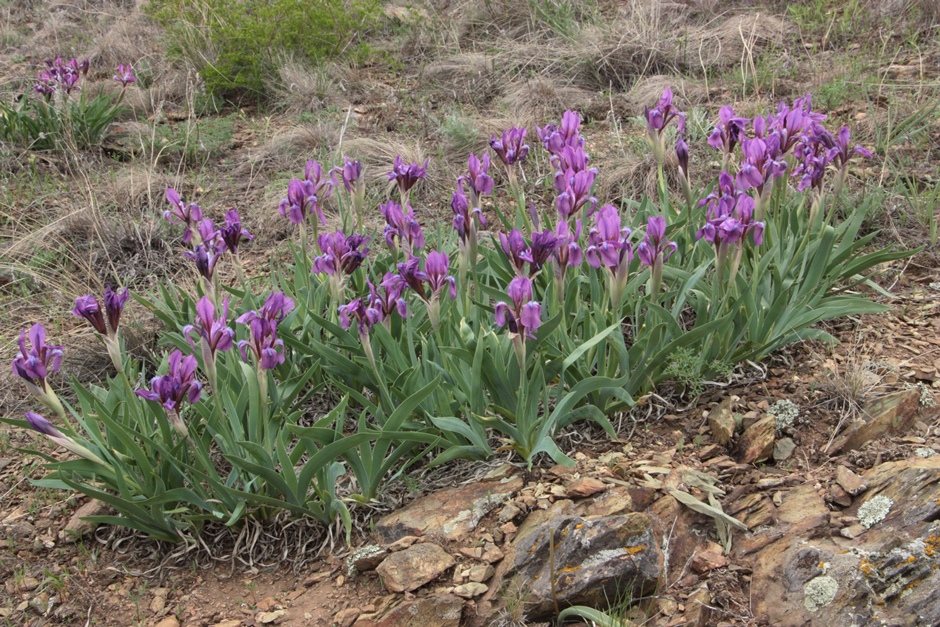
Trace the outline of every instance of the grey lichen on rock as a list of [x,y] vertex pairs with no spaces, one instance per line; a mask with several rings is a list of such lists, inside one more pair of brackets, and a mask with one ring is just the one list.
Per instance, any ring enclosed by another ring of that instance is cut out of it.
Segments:
[[878,495],[867,501],[859,507],[857,516],[861,525],[867,529],[880,522],[885,519],[894,503],[892,499],[882,495]]
[[826,575],[822,575],[814,578],[808,582],[804,588],[804,605],[809,612],[815,612],[819,609],[832,603],[838,594],[839,586],[838,582],[832,577]]
[[800,411],[798,405],[787,399],[781,399],[776,402],[768,409],[767,413],[774,417],[776,426],[778,430],[783,430],[793,425],[794,421],[799,415]]

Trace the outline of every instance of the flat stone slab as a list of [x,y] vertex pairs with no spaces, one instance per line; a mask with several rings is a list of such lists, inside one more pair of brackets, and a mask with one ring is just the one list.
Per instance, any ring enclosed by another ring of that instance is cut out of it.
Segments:
[[859,449],[869,442],[891,433],[902,433],[908,430],[917,417],[929,424],[940,412],[937,408],[925,408],[920,405],[921,392],[916,387],[887,395],[866,406],[860,419],[848,425],[835,441],[827,452],[831,455]]
[[443,490],[416,500],[405,507],[379,520],[374,531],[383,542],[390,543],[408,535],[439,536],[450,541],[459,541],[467,537],[476,527],[484,516],[510,498],[521,489],[523,482],[521,478],[516,477],[497,481],[484,481]]
[[516,543],[512,574],[519,579],[519,589],[527,592],[525,603],[527,617],[532,620],[554,615],[556,606],[582,605],[602,607],[605,602],[628,593],[636,597],[655,588],[662,573],[663,559],[653,528],[653,519],[645,513],[632,513],[627,515],[590,519],[573,516],[563,516],[552,519]]
[[436,578],[455,565],[455,559],[435,543],[421,543],[399,552],[393,553],[386,557],[376,569],[387,589],[393,592],[411,592]]
[[434,593],[429,596],[412,599],[383,612],[371,614],[361,614],[354,624],[357,627],[456,627],[460,625],[464,604],[463,600],[451,594],[441,593]]

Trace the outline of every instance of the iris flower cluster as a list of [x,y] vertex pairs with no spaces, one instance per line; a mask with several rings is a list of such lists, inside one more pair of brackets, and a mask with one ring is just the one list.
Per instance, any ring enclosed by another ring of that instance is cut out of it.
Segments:
[[60,57],[44,60],[47,67],[38,74],[34,88],[36,92],[42,95],[48,100],[56,93],[60,92],[67,95],[74,91],[80,90],[79,84],[82,78],[87,75],[89,68],[89,63],[87,59],[81,62],[74,58],[66,62]]
[[168,370],[166,374],[157,376],[150,380],[150,389],[142,388],[135,391],[137,395],[147,400],[160,403],[165,408],[170,425],[184,438],[188,436],[189,431],[181,416],[181,410],[184,400],[193,405],[200,399],[202,391],[202,385],[195,377],[196,370],[198,365],[196,357],[192,355],[183,356],[181,350],[174,350],[168,358]]
[[130,296],[127,288],[122,292],[114,292],[109,284],[105,286],[104,299],[104,312],[96,296],[89,294],[76,298],[74,307],[72,311],[73,315],[86,319],[92,326],[104,343],[110,357],[118,372],[123,372],[123,363],[118,336],[120,318],[124,307]]
[[184,203],[175,189],[169,187],[166,192],[166,198],[171,208],[164,212],[164,218],[171,223],[182,223],[185,227],[182,243],[192,244],[193,249],[184,253],[192,262],[203,281],[204,290],[211,300],[215,301],[215,291],[214,280],[216,267],[227,251],[232,255],[239,278],[244,282],[242,266],[239,251],[242,242],[253,240],[254,236],[243,226],[237,209],[231,209],[225,213],[225,225],[219,228],[210,218],[205,217],[201,208],[195,203]]
[[[578,113],[566,111],[559,124],[536,128],[539,140],[550,156],[556,193],[554,227],[541,229],[538,214],[524,230],[511,228],[495,237],[514,275],[493,308],[494,324],[507,330],[521,369],[526,367],[526,340],[536,338],[542,323],[543,305],[535,295],[538,275],[551,263],[559,305],[563,303],[566,272],[584,262],[607,276],[611,316],[619,319],[633,258],[651,271],[646,295],[655,300],[662,289],[664,266],[679,247],[667,237],[667,218],[656,214],[647,217],[642,239],[634,244],[632,231],[614,204],[602,205],[591,195],[598,169],[591,167]],[[746,243],[763,245],[765,226],[762,218],[773,187],[788,176],[798,178],[797,188],[821,195],[823,175],[830,168],[838,171],[834,186],[838,192],[853,156],[871,157],[867,149],[852,145],[848,127],[833,135],[821,124],[826,117],[813,111],[809,96],[779,106],[775,114],[748,119],[738,116],[731,107],[723,107],[707,143],[722,155],[723,168],[715,188],[700,203],[706,218],[695,236],[714,245],[718,285],[733,285]],[[205,283],[206,295],[197,302],[195,320],[181,329],[194,354],[184,355],[179,349],[169,355],[166,373],[155,377],[135,394],[164,406],[170,424],[184,438],[189,432],[181,414],[186,403],[197,403],[205,389],[196,376],[199,354],[211,388],[217,387],[216,362],[219,353],[238,347],[242,359],[254,364],[264,399],[269,371],[285,361],[285,344],[277,329],[295,307],[294,301],[280,292],[270,294],[262,307],[235,318],[245,329],[241,341],[229,321],[229,302],[215,300],[214,271],[226,250],[236,258],[243,242],[253,239],[234,208],[225,214],[225,225],[218,228],[196,203],[184,203],[175,189],[167,189],[167,221],[184,225],[183,242],[193,247],[188,253]],[[409,201],[410,189],[427,175],[428,162],[406,164],[399,155],[387,177],[397,185],[402,204],[390,200],[379,207],[386,221],[382,235],[391,249],[404,256],[377,286],[366,278],[368,292],[337,307],[339,322],[345,330],[355,325],[367,359],[376,368],[369,335],[378,323],[389,329],[395,312],[403,319],[409,314],[409,294],[424,304],[432,330],[440,329],[443,294],[455,301],[458,281],[450,274],[450,256],[436,249],[419,256],[426,243],[422,227]],[[327,223],[322,204],[331,196],[338,174],[360,221],[366,193],[361,164],[344,156],[344,165],[329,172],[314,160],[308,161],[303,179],[294,178],[277,210],[304,232],[308,215],[316,214],[314,225]],[[481,199],[494,191],[490,155],[471,155],[452,196],[453,225],[458,237],[461,286],[469,296],[467,269],[476,263],[477,229],[487,226]],[[61,365],[63,347],[47,344],[44,326],[37,324],[21,333],[12,371],[24,381],[32,394],[63,419],[66,413],[47,380]],[[315,238],[320,254],[312,259],[311,272],[329,276],[334,303],[346,301],[347,279],[368,259],[370,237],[337,230]],[[121,314],[130,294],[106,287],[102,302],[90,294],[76,299],[73,314],[88,321],[106,344],[117,369],[123,373],[118,332]],[[675,120],[680,134],[676,146],[681,184],[690,199],[689,149],[683,138],[685,116],[676,106],[668,88],[656,106],[645,110],[648,137],[661,165],[667,126]],[[490,148],[506,169],[512,188],[517,167],[529,155],[525,129],[514,127],[491,139]],[[56,59],[42,76],[49,89],[74,90],[88,65]],[[36,413],[26,415],[32,428],[86,459],[106,463]],[[115,78],[125,86],[135,82],[130,66],[121,66]],[[740,146],[740,160],[733,159]]]

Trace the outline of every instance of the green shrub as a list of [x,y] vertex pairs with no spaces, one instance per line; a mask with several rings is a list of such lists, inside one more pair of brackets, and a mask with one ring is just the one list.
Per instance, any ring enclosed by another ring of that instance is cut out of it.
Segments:
[[314,62],[358,48],[359,33],[375,24],[380,8],[379,0],[310,0],[303,2],[292,0],[202,0],[196,3],[185,0],[150,0],[148,11],[166,30],[171,52],[191,62],[201,74],[209,93],[230,96],[249,94],[262,97],[265,78],[276,74],[276,59],[286,53]]

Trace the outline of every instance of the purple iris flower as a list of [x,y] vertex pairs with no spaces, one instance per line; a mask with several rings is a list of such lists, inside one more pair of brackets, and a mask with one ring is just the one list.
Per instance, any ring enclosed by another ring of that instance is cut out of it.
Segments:
[[420,268],[420,258],[413,256],[404,262],[397,264],[398,275],[405,285],[409,287],[423,300],[425,300],[424,282],[429,278]]
[[[13,373],[23,379],[31,393],[42,399],[51,391],[46,380],[48,375],[59,370],[63,354],[63,346],[46,345],[46,330],[42,324],[38,323],[30,328],[28,334],[26,330],[21,330],[19,340],[20,354],[16,356],[12,362]],[[30,344],[30,349],[25,348],[27,336]]]
[[679,248],[675,242],[665,239],[666,223],[665,219],[659,215],[648,218],[648,224],[645,238],[637,247],[636,253],[642,264],[652,267],[659,258],[664,262]]
[[47,436],[54,441],[66,438],[50,421],[41,415],[33,412],[26,412],[25,415],[28,423],[34,430]]
[[558,154],[567,146],[584,148],[584,139],[579,133],[580,117],[577,112],[569,110],[563,114],[560,128],[550,123],[543,128],[536,127],[537,133],[545,149],[550,153],[554,155]]
[[48,420],[41,415],[34,412],[25,412],[25,417],[28,424],[36,431],[48,437],[51,441],[84,458],[102,465],[107,465],[103,460],[88,449],[60,431]]
[[556,261],[556,274],[560,271],[562,275],[569,266],[575,267],[580,266],[583,260],[583,253],[581,248],[578,243],[582,230],[582,224],[581,220],[575,220],[575,229],[573,234],[567,221],[563,220],[558,220],[555,231],[556,245],[552,253]]
[[451,206],[454,216],[453,225],[457,233],[460,240],[459,245],[465,248],[472,236],[474,240],[476,231],[474,221],[475,218],[482,226],[486,226],[486,219],[480,207],[476,205],[471,211],[471,204],[464,191],[463,185],[464,181],[463,176],[457,179],[457,190],[452,194]]
[[49,100],[53,94],[58,90],[58,81],[47,72],[41,72],[37,74],[36,81],[34,85],[34,91]]
[[730,155],[734,150],[735,146],[744,138],[746,126],[750,120],[745,118],[735,116],[733,109],[730,105],[722,107],[719,111],[719,121],[718,123],[708,138],[708,144],[717,151],[723,152]]
[[89,60],[80,63],[74,58],[66,62],[59,56],[54,60],[49,59],[45,61],[47,68],[38,74],[35,89],[38,93],[44,94],[47,98],[60,89],[68,94],[73,90],[79,90],[78,84],[81,78],[87,74],[89,67]]
[[406,165],[400,155],[395,158],[392,171],[388,173],[388,177],[389,181],[395,181],[403,195],[407,193],[417,182],[418,180],[426,178],[430,158],[426,158],[423,167],[416,163]]
[[798,148],[800,161],[794,169],[791,176],[800,178],[796,188],[800,191],[810,188],[817,190],[821,189],[826,170],[830,160],[830,155],[822,138],[827,137],[832,140],[830,133],[824,129],[820,128],[811,141],[803,142]]
[[736,177],[736,184],[739,189],[746,191],[753,188],[757,190],[758,194],[762,193],[767,183],[784,174],[787,168],[787,162],[780,157],[782,153],[778,149],[777,139],[768,137],[766,140],[758,138],[750,139],[744,139],[741,144],[744,157]]
[[174,188],[167,188],[166,193],[166,198],[172,208],[164,212],[164,218],[171,223],[178,220],[187,227],[183,237],[183,243],[190,243],[195,232],[194,226],[201,222],[203,218],[202,212],[199,206],[194,203],[186,204],[182,202],[178,193]]
[[680,135],[677,140],[676,149],[676,154],[678,162],[678,167],[680,172],[680,176],[685,178],[688,182],[689,172],[689,149],[683,137]]
[[363,298],[356,298],[348,303],[339,307],[338,311],[340,318],[340,324],[343,329],[348,329],[355,319],[360,337],[365,345],[365,343],[371,330],[374,325],[382,321],[382,313]]
[[471,205],[475,208],[480,207],[480,200],[482,196],[492,192],[494,185],[494,181],[487,173],[490,166],[489,154],[484,154],[482,161],[471,153],[468,159],[468,172],[470,173],[462,178],[467,182],[469,190],[469,198]]
[[128,64],[119,64],[117,67],[116,73],[113,77],[113,80],[120,82],[125,90],[128,85],[137,81],[132,65]]
[[550,157],[550,161],[553,167],[562,172],[571,172],[576,173],[587,169],[590,162],[590,156],[584,150],[583,146],[564,146],[560,151]]
[[747,235],[751,234],[754,245],[761,246],[763,239],[764,222],[753,221],[754,207],[754,198],[747,196],[742,196],[738,201],[735,212],[719,225],[718,230],[722,241],[731,244],[744,240]]
[[324,170],[319,162],[312,160],[308,160],[305,170],[305,179],[312,186],[313,194],[317,199],[317,203],[322,203],[331,196],[335,183],[331,177],[329,172]]
[[559,244],[558,236],[551,229],[547,229],[541,232],[533,232],[531,238],[531,245],[520,254],[521,258],[530,264],[529,276],[534,276],[540,272],[545,263],[552,257]]
[[[283,340],[276,338],[276,323],[271,320],[256,316],[246,322],[249,332],[248,339],[239,341],[238,346],[243,360],[248,361],[249,351],[254,357],[257,366],[264,370],[269,370],[284,362],[285,358]],[[244,315],[236,321],[243,322]]]
[[313,269],[315,273],[332,275],[337,274],[348,275],[355,271],[365,259],[369,252],[369,248],[364,246],[372,238],[359,234],[347,236],[340,230],[333,233],[325,234],[318,237],[318,244],[323,254],[313,260]]
[[105,309],[109,325],[113,333],[117,333],[121,315],[124,307],[130,297],[129,290],[127,287],[121,292],[112,291],[110,284],[106,284],[104,296]]
[[237,318],[236,322],[248,326],[249,332],[249,340],[241,340],[238,345],[243,358],[247,362],[247,350],[251,350],[262,369],[270,369],[283,362],[283,341],[276,338],[276,328],[295,307],[294,301],[282,292],[272,292],[259,310],[246,312]]
[[734,178],[727,171],[722,171],[719,178],[717,187],[706,197],[699,202],[700,207],[708,205],[708,214],[723,215],[730,213],[737,201],[737,197],[744,193],[736,187]]
[[804,141],[815,125],[826,119],[826,115],[811,111],[811,94],[794,101],[792,108],[783,103],[779,103],[777,115],[767,119],[768,137],[775,138],[780,155],[785,154],[800,142]]
[[220,237],[211,239],[206,245],[201,244],[194,247],[193,251],[187,251],[183,254],[195,263],[196,268],[199,273],[206,281],[211,283],[214,273],[215,267],[221,259],[226,248],[225,244]]
[[283,321],[286,317],[295,307],[295,302],[282,292],[272,292],[267,298],[265,303],[259,310],[246,312],[236,319],[236,322],[243,324],[248,324],[255,319],[260,319],[269,321],[276,325]]
[[402,297],[405,287],[405,283],[398,274],[390,272],[385,275],[380,285],[381,293],[372,283],[368,282],[370,292],[369,307],[379,311],[381,319],[387,327],[390,323],[390,316],[396,310],[402,318],[407,318],[407,301]]
[[575,215],[586,205],[588,206],[587,215],[593,214],[598,199],[590,195],[597,171],[594,167],[576,172],[572,170],[555,172],[555,189],[560,192],[556,199],[559,216],[566,220]]
[[615,207],[608,204],[601,208],[595,215],[595,227],[589,231],[589,246],[585,252],[589,265],[595,268],[608,267],[613,271],[629,263],[633,257],[633,250],[629,238],[632,232],[628,227],[621,228],[621,218]]
[[509,283],[508,292],[510,303],[502,301],[496,303],[494,310],[496,324],[501,327],[506,326],[510,333],[511,337],[518,338],[523,342],[528,337],[535,339],[537,331],[541,323],[541,304],[532,300],[533,296],[531,279],[527,277],[517,276]]
[[860,145],[850,148],[851,132],[848,126],[843,126],[834,141],[832,146],[826,146],[829,148],[828,157],[837,167],[845,167],[853,155],[858,155],[865,158],[873,158],[873,153]]
[[216,352],[231,350],[234,344],[235,332],[227,324],[229,305],[227,297],[223,302],[222,309],[216,318],[215,307],[208,297],[203,296],[197,304],[196,308],[197,316],[194,325],[185,325],[181,331],[195,351],[194,335],[200,339],[208,354],[214,360]]
[[426,280],[432,291],[432,299],[439,296],[445,287],[449,286],[449,295],[452,300],[456,298],[456,282],[453,276],[448,275],[449,267],[449,257],[444,253],[437,251],[432,251],[428,253],[425,265]]
[[309,180],[302,180],[295,178],[289,183],[287,197],[281,200],[278,209],[279,213],[290,220],[294,225],[304,223],[307,215],[311,213],[316,213],[322,225],[327,223],[320,204],[320,200],[317,195],[315,184]]
[[341,170],[341,175],[344,186],[347,192],[354,193],[358,186],[363,182],[362,175],[363,168],[361,162],[357,160],[352,160],[348,157],[344,156],[344,164]]
[[500,139],[494,136],[490,139],[489,145],[506,167],[510,167],[525,159],[529,152],[529,146],[524,143],[525,137],[527,132],[525,128],[514,127],[504,130]]
[[611,205],[606,205],[595,213],[595,227],[588,233],[589,245],[585,252],[588,263],[595,268],[607,267],[609,274],[611,302],[615,312],[619,312],[623,295],[629,275],[629,265],[633,257],[633,249],[630,240],[631,230],[626,227],[621,228],[621,220],[616,208]]
[[379,206],[380,210],[387,223],[384,232],[384,238],[392,250],[397,250],[396,239],[398,243],[407,254],[411,254],[415,250],[423,248],[425,244],[425,240],[422,229],[415,216],[414,211],[410,204],[405,204],[405,210],[397,203],[390,201]]
[[[124,306],[129,298],[129,289],[125,288],[121,293],[113,292],[109,284],[105,287],[104,301],[106,310],[102,312],[99,302],[93,295],[86,295],[75,299],[75,305],[72,311],[73,315],[84,318],[89,322],[98,333],[104,336],[114,336],[117,332],[121,314]],[[107,314],[107,324],[106,326],[105,313]]]
[[236,209],[233,208],[226,213],[226,225],[219,230],[219,234],[226,247],[234,256],[238,256],[238,248],[242,239],[253,240],[254,236],[245,228],[242,227],[239,215]]
[[142,398],[162,404],[168,412],[168,417],[173,427],[184,437],[188,435],[188,431],[179,414],[184,399],[193,405],[201,398],[202,384],[195,379],[197,364],[196,356],[191,355],[183,356],[181,350],[175,350],[168,358],[168,373],[152,378],[150,382],[150,390],[144,389],[138,389],[135,393]]
[[705,226],[696,233],[696,239],[704,239],[719,247],[723,244],[732,244],[742,241],[747,234],[751,234],[754,245],[758,246],[762,244],[765,223],[753,220],[755,204],[754,198],[745,194],[736,197],[734,206],[726,213],[727,207],[719,205],[709,211],[709,217]]
[[92,325],[96,332],[102,335],[107,335],[108,333],[103,313],[97,299],[91,294],[75,298],[75,305],[72,311],[73,315],[84,318]]
[[499,233],[500,244],[503,251],[513,267],[515,268],[517,275],[522,276],[526,275],[525,268],[526,259],[523,256],[528,249],[524,236],[518,229],[512,229],[508,235],[502,232]]
[[678,118],[678,128],[680,133],[684,133],[685,129],[685,114],[679,111],[673,104],[673,94],[671,89],[667,87],[664,91],[659,102],[653,109],[646,107],[645,112],[648,128],[648,132],[651,138],[655,139],[662,135],[665,128],[673,118]]

